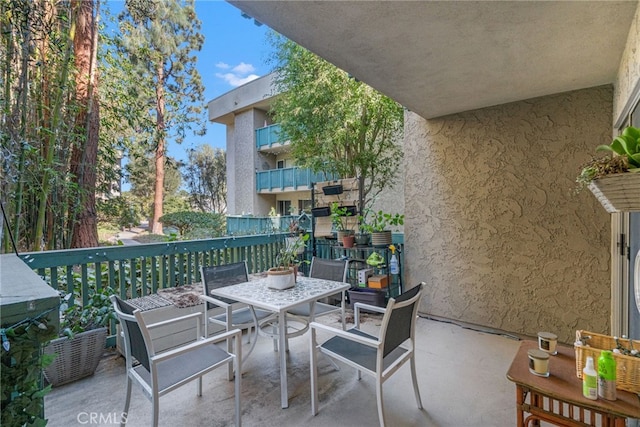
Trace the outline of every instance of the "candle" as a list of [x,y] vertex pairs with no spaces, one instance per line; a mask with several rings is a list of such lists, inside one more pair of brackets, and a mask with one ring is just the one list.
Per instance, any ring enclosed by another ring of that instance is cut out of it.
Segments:
[[550,354],[555,355],[557,354],[556,345],[557,347],[557,335],[549,332],[538,332],[538,339],[539,349]]
[[532,374],[545,377],[549,377],[549,353],[536,349],[532,349],[528,351],[529,361],[529,370]]

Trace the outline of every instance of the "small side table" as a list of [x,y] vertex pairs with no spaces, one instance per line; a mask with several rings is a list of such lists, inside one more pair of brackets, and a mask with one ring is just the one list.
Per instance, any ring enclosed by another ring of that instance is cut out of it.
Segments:
[[[540,377],[529,372],[527,351],[538,346],[536,341],[523,341],[507,373],[507,378],[516,384],[517,427],[537,425],[542,421],[561,426],[583,426],[624,427],[628,418],[640,418],[640,399],[638,395],[617,389],[617,401],[608,401],[603,399],[591,400],[584,397],[582,393],[582,381],[576,376],[575,353],[573,347],[557,345],[558,354],[549,358],[549,377]],[[525,412],[529,414],[525,419]]]

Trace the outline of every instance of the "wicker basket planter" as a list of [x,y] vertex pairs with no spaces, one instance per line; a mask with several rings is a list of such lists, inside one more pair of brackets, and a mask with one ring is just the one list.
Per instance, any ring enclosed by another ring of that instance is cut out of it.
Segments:
[[44,374],[47,381],[54,387],[69,383],[94,374],[104,352],[106,342],[107,332],[107,328],[99,328],[76,334],[73,339],[64,337],[53,340],[45,347],[44,352],[47,354],[58,354],[52,364],[45,368]]
[[640,173],[627,172],[618,174],[609,175],[595,180],[590,183],[588,187],[608,213],[613,213],[627,211],[640,211]]
[[[611,350],[617,347],[614,337],[581,330],[576,331],[576,341],[574,345],[576,356],[576,371],[578,378],[582,378],[582,372],[583,368],[586,364],[586,357],[592,356],[597,367],[597,362],[602,350]],[[640,357],[613,353],[613,357],[616,362],[616,388],[634,393],[640,393]],[[631,346],[631,340],[619,338],[620,344],[629,349]],[[640,341],[634,339],[632,348],[640,350]],[[585,342],[584,346],[579,342]],[[591,338],[585,340],[587,336]]]

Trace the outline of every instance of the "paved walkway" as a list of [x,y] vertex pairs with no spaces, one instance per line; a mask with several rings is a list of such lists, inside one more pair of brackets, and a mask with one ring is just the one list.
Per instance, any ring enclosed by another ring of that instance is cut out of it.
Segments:
[[148,229],[147,225],[148,224],[144,223],[132,228],[127,230],[121,231],[111,238],[113,242],[121,241],[125,245],[137,245],[142,244],[134,239],[140,234],[147,233]]

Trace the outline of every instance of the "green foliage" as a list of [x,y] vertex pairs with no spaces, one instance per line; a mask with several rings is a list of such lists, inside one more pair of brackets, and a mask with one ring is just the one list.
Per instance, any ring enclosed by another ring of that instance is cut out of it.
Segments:
[[386,187],[394,184],[402,157],[402,151],[398,144],[402,136],[403,110],[399,104],[293,42],[274,33],[272,43],[276,52],[273,59],[277,90],[280,94],[273,104],[271,113],[280,125],[282,133],[291,140],[292,155],[297,165],[319,172],[335,173],[342,177],[364,177],[364,200],[372,198]]
[[300,263],[298,256],[298,251],[305,246],[310,237],[309,233],[305,233],[286,241],[288,242],[281,248],[276,258],[276,267],[280,269],[285,269],[292,265],[296,265]]
[[189,199],[191,203],[191,207],[202,212],[215,212],[222,213],[226,211],[226,193],[227,189],[226,178],[226,152],[221,149],[215,149],[208,145],[201,145],[197,149],[189,151],[187,164],[184,167],[185,172],[183,176],[189,191]]
[[[60,336],[66,336],[72,339],[75,334],[102,327],[107,327],[111,320],[117,320],[112,304],[109,298],[115,292],[110,288],[106,287],[94,292],[88,297],[88,301],[85,305],[75,304],[65,309],[62,316],[60,327]],[[77,300],[81,300],[81,296],[77,290],[75,296]],[[71,293],[64,297],[67,301],[70,299]]]
[[330,207],[331,213],[331,219],[333,227],[336,231],[343,231],[347,229],[347,217],[351,216],[351,213],[346,206],[340,206],[338,202],[333,202]]
[[404,225],[404,214],[392,214],[380,210],[376,212],[371,212],[367,210],[364,215],[359,217],[360,221],[360,228],[361,232],[368,233],[384,231],[390,227]]
[[208,213],[188,211],[169,213],[162,216],[161,221],[164,225],[174,227],[178,229],[181,236],[187,235],[191,233],[207,233],[209,238],[222,236],[226,230],[225,216],[217,213]]
[[580,175],[576,179],[576,192],[579,192],[590,184],[594,180],[611,174],[627,172],[629,169],[627,158],[623,156],[605,156],[607,157],[594,158],[582,167]]
[[204,38],[200,32],[201,23],[196,14],[194,0],[169,0],[158,2],[143,2],[131,0],[126,2],[127,9],[119,17],[121,36],[118,46],[135,66],[134,71],[139,85],[155,89],[152,103],[143,101],[138,107],[146,114],[155,119],[152,139],[148,148],[152,148],[157,159],[153,189],[153,215],[150,222],[151,232],[161,233],[159,221],[163,213],[164,195],[163,182],[167,137],[181,144],[189,130],[193,130],[195,134],[203,135],[206,130],[202,108],[204,103],[202,82],[196,67],[197,57],[192,53],[201,50]]
[[610,145],[601,145],[597,147],[597,151],[607,151],[615,153],[618,155],[626,157],[629,169],[640,168],[640,129],[630,126],[623,130],[621,134],[614,139]]
[[128,194],[123,194],[123,195],[103,200],[97,201],[98,218],[101,223],[107,222],[116,226],[119,228],[130,228],[140,223],[141,215],[140,208],[132,200],[133,198]]
[[4,332],[10,345],[9,351],[0,348],[1,358],[0,380],[1,410],[0,426],[44,426],[48,423],[41,417],[44,406],[44,396],[51,391],[51,385],[41,389],[42,379],[42,369],[50,364],[52,360],[52,356],[42,354],[41,347],[47,342],[55,337],[55,329],[47,324],[46,319],[39,319],[37,323],[31,321],[17,326],[7,328]]

